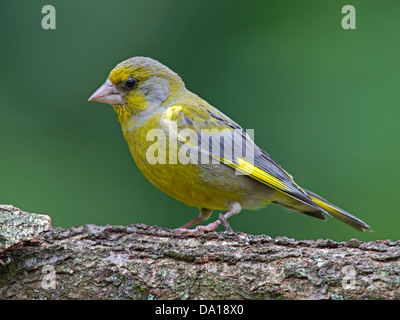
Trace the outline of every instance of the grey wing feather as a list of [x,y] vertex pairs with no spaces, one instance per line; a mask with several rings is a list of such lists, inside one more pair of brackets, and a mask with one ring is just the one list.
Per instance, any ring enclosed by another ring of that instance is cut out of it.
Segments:
[[[208,111],[211,116],[229,126],[237,131],[241,134],[241,143],[242,150],[247,150],[246,147],[250,143],[250,149],[254,152],[251,157],[245,156],[244,158],[260,169],[277,178],[284,183],[288,190],[280,190],[282,191],[304,203],[305,203],[322,212],[327,212],[317,205],[307,194],[307,193],[294,182],[292,176],[282,169],[280,165],[273,160],[268,153],[255,144],[253,140],[249,136],[239,125],[221,113],[217,114],[213,112]],[[235,162],[236,160],[233,156],[231,161]],[[234,145],[238,145],[235,141]]]

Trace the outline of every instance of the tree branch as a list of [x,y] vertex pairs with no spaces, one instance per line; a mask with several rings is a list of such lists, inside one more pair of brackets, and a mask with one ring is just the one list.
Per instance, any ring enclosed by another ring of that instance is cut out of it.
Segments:
[[[331,240],[297,240],[280,237],[273,239],[264,235],[252,235],[241,233],[216,233],[192,235],[177,235],[168,229],[140,224],[125,226],[105,226],[87,225],[65,229],[48,227],[42,222],[51,220],[34,214],[29,214],[11,206],[2,205],[0,209],[0,249],[0,299],[400,299],[400,241],[394,242],[390,240],[363,242],[353,239],[347,242],[335,242]],[[23,238],[8,242],[10,216],[17,216],[16,212],[30,216],[32,223],[40,221],[41,227],[31,225],[29,230],[37,230],[28,235],[20,230],[28,229],[26,224],[14,224]]]

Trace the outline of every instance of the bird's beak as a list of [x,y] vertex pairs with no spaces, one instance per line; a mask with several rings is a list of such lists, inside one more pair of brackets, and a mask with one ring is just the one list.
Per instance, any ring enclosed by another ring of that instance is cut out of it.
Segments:
[[107,81],[98,89],[94,92],[88,100],[88,101],[92,101],[111,104],[112,105],[117,105],[122,104],[122,96],[121,94],[111,82],[111,81],[107,79]]

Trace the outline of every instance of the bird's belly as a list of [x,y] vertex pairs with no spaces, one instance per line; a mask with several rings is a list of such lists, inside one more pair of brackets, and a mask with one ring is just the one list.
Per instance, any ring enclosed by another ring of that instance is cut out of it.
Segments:
[[170,196],[187,205],[192,206],[212,209],[225,210],[229,209],[230,204],[236,202],[240,203],[242,208],[253,209],[258,209],[268,204],[272,196],[275,191],[253,179],[247,176],[235,174],[235,170],[223,164],[159,164],[150,164],[146,161],[137,161],[135,160],[140,170],[151,183]]
[[[202,208],[225,210],[229,209],[230,204],[236,202],[240,203],[242,208],[255,210],[265,206],[270,202],[275,191],[267,186],[245,175],[238,175],[234,169],[222,163],[216,164],[211,163],[207,164],[195,163],[182,164],[179,160],[176,164],[169,163],[168,145],[165,151],[165,162],[161,163],[157,162],[153,164],[146,158],[146,152],[153,142],[146,139],[146,133],[149,128],[144,127],[139,130],[132,131],[124,130],[124,134],[130,148],[131,153],[139,169],[152,184],[170,196],[187,205]],[[157,152],[163,152],[161,149]],[[164,155],[159,158],[163,159]]]

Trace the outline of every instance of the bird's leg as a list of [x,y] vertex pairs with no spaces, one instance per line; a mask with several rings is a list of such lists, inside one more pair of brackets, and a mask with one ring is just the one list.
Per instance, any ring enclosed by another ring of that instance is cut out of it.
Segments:
[[187,229],[194,225],[203,220],[200,214],[199,216],[195,218],[183,225],[179,228],[177,229]]
[[[206,232],[214,232],[217,227],[221,224],[221,220],[217,218],[217,220],[205,226],[197,226],[196,228],[192,229],[179,228],[174,230],[174,232],[182,234],[193,234],[199,231]],[[230,207],[229,211],[226,212],[223,216],[226,220],[235,214],[239,213],[241,211],[241,207],[239,203],[233,203]],[[184,225],[185,226],[193,221],[197,219],[197,218]]]
[[229,233],[234,231],[233,230],[229,223],[225,217],[221,212],[219,215],[219,219],[221,222],[224,229],[224,231],[229,232]]

